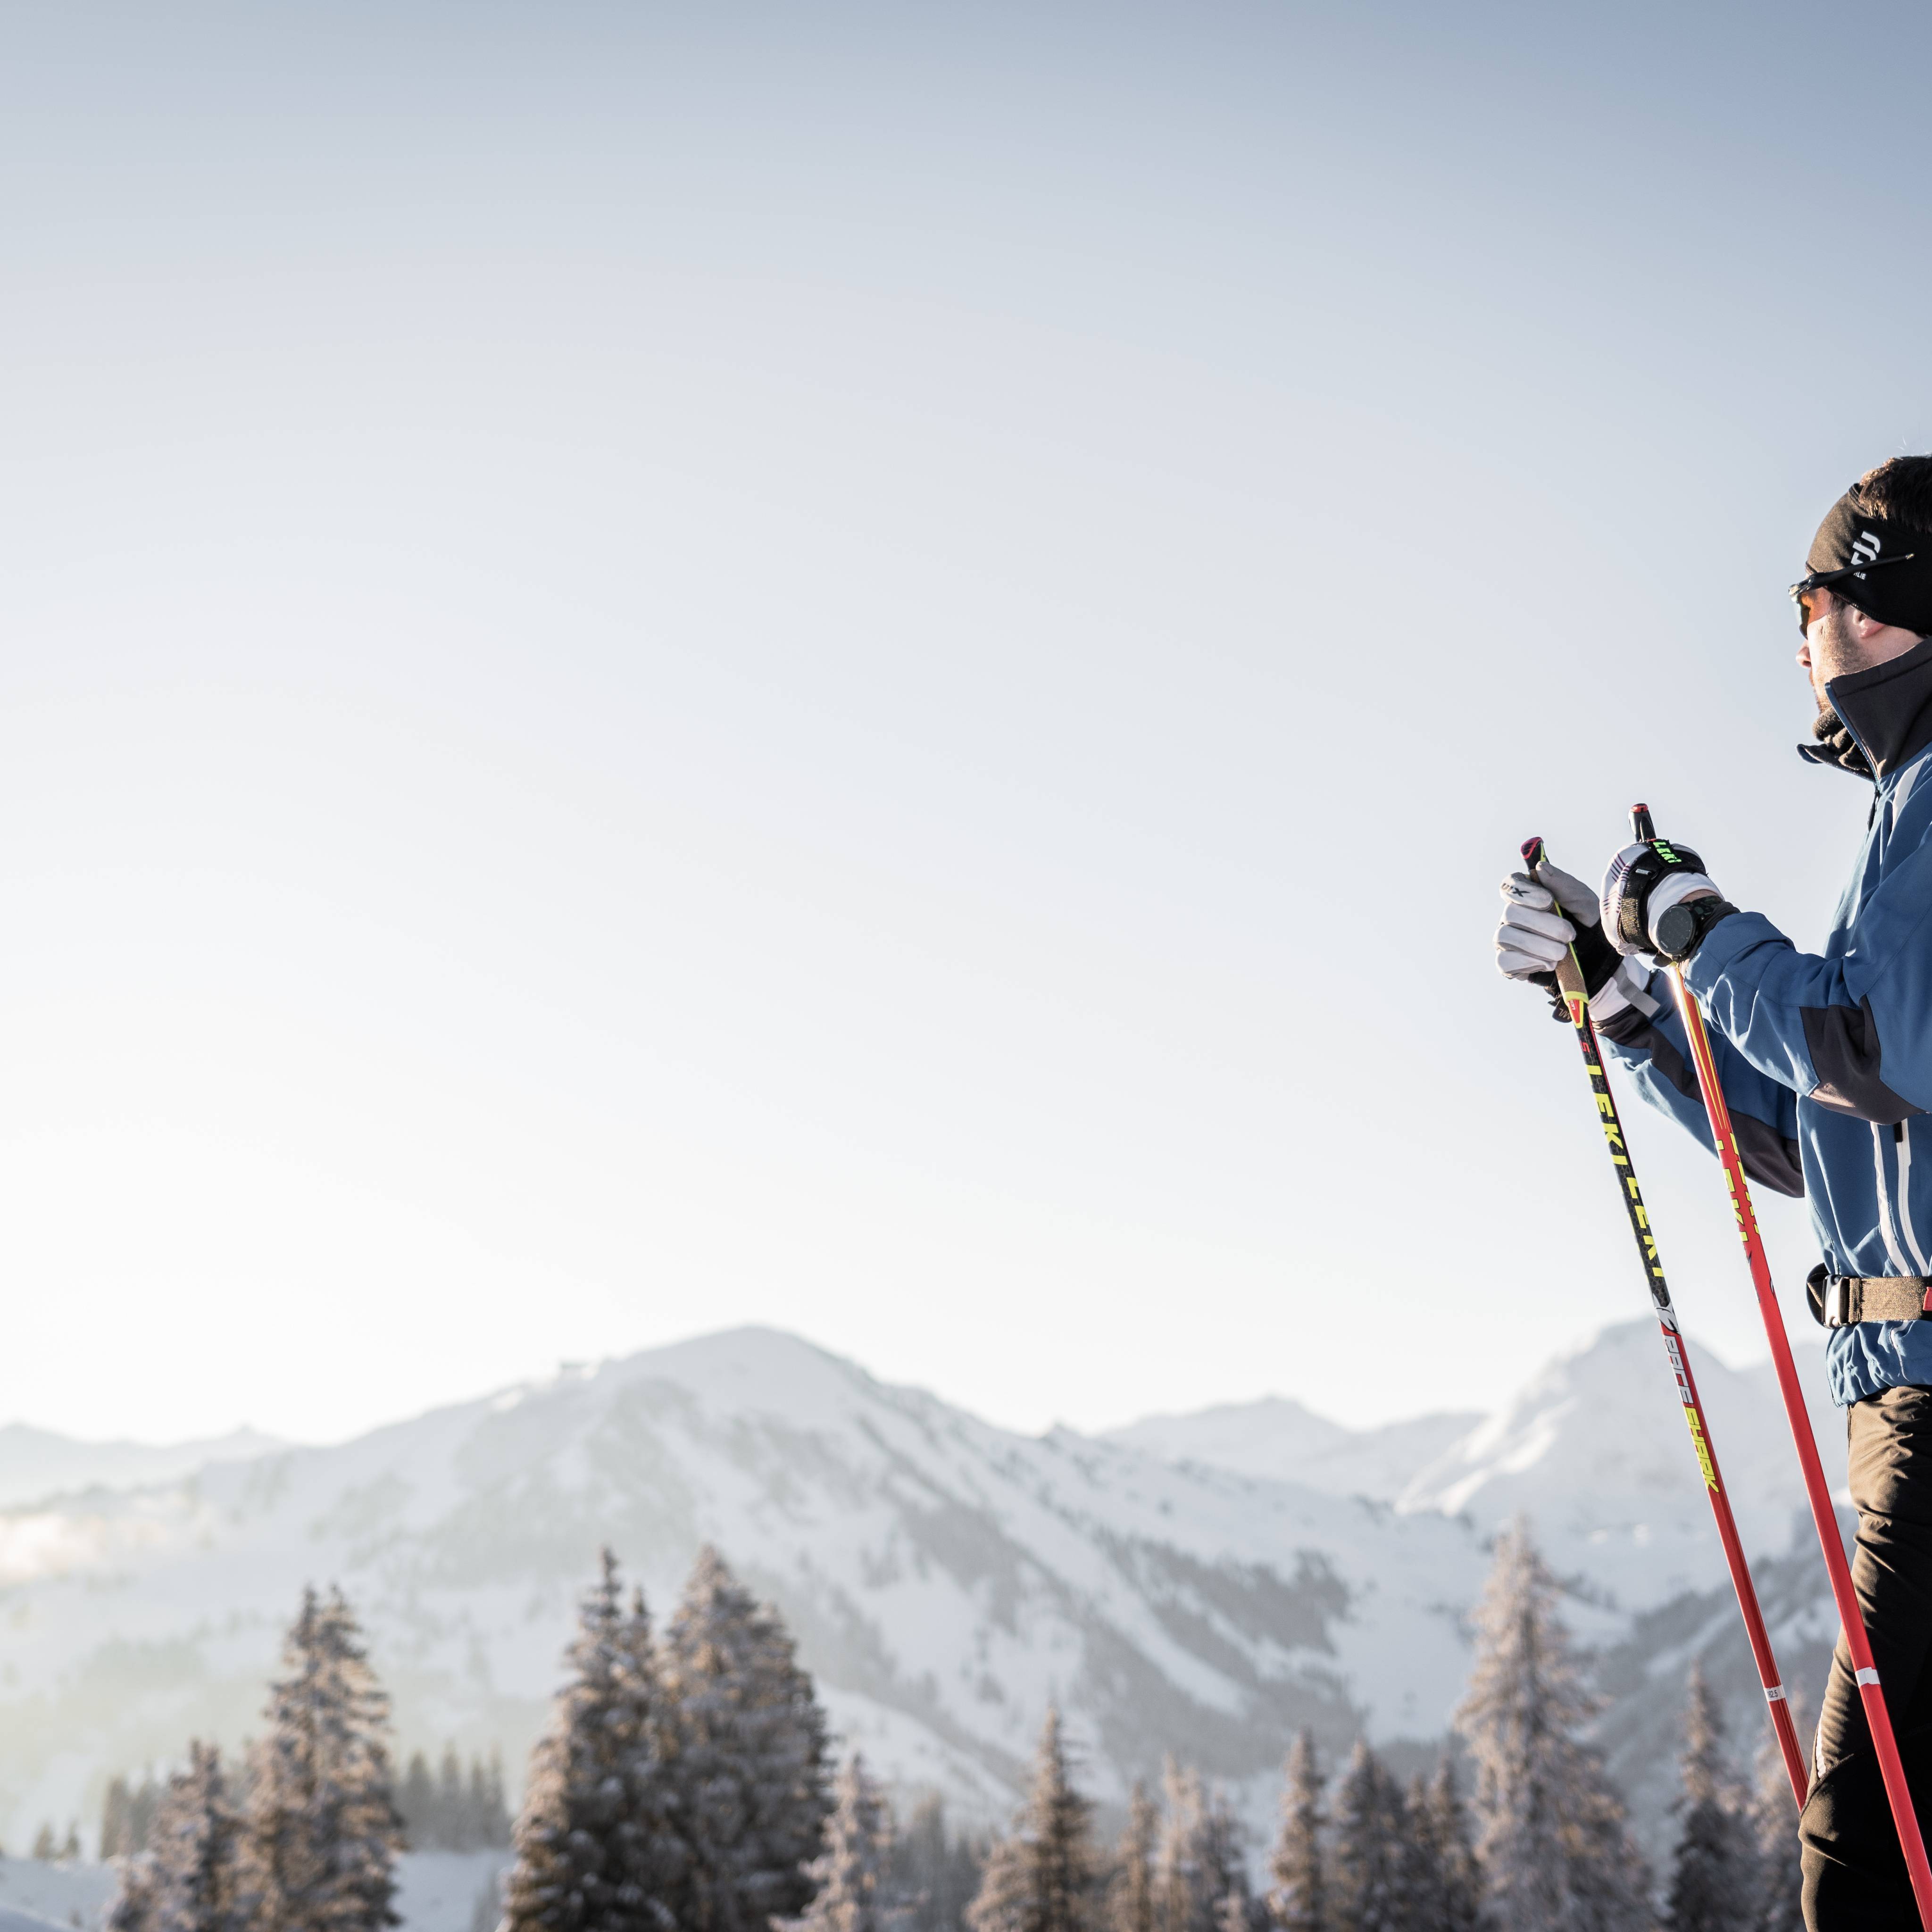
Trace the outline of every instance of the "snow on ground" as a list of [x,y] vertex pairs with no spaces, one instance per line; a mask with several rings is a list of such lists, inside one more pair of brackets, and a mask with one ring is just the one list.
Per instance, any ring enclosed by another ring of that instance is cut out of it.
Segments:
[[98,1926],[117,1885],[117,1869],[111,1864],[92,1862],[52,1862],[20,1858],[0,1858],[0,1908],[24,1912],[64,1926],[91,1928]]
[[402,1919],[402,1932],[487,1932],[496,1924],[500,1899],[500,1880],[512,1859],[508,1851],[497,1850],[467,1852],[433,1852],[407,1854],[399,1862],[397,1906]]
[[[8,1918],[13,1913],[28,1914],[17,1932],[38,1932],[49,1924],[92,1932],[100,1925],[118,1882],[117,1868],[112,1863],[97,1862],[54,1862],[0,1858],[0,1932],[16,1932]],[[496,1882],[512,1856],[506,1850],[460,1853],[439,1852],[405,1854],[398,1862],[397,1904],[402,1920],[401,1932],[469,1932],[483,1924],[478,1904],[488,1889],[494,1902]]]

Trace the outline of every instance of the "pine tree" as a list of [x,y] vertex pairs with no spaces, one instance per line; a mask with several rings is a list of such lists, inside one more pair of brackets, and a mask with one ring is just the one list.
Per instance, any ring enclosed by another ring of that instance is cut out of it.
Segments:
[[1115,1872],[1109,1888],[1106,1916],[1106,1932],[1156,1932],[1154,1861],[1160,1826],[1160,1814],[1138,1780],[1131,1790],[1127,1826],[1118,1849]]
[[[1237,1910],[1244,1916],[1249,1890],[1239,1828],[1220,1793],[1208,1792],[1196,1771],[1178,1766],[1170,1758],[1163,1775],[1166,1808],[1154,1864],[1153,1908],[1159,1932],[1216,1932],[1222,1917]],[[1224,1912],[1224,1902],[1232,1898],[1237,1904]]]
[[[1749,1922],[1753,1932],[1804,1932],[1797,1815],[1784,1757],[1774,1735],[1767,1732],[1757,1750],[1748,1817],[1757,1859],[1754,1915]],[[1802,1738],[1805,1730],[1795,1695],[1790,1712]]]
[[896,1932],[906,1916],[892,1886],[890,1858],[892,1832],[890,1809],[877,1784],[866,1773],[861,1757],[855,1754],[834,1783],[834,1808],[825,1828],[825,1850],[805,1869],[816,1891],[804,1914],[795,1918],[773,1918],[773,1932]]
[[1684,1750],[1681,1762],[1684,1826],[1673,1864],[1664,1922],[1667,1932],[1749,1932],[1754,1902],[1755,1857],[1736,1784],[1725,1758],[1721,1714],[1699,1663],[1694,1660],[1687,1682]]
[[1444,1871],[1430,1810],[1428,1783],[1418,1774],[1412,1779],[1402,1799],[1406,1828],[1399,1852],[1401,1894],[1406,1904],[1402,1932],[1440,1932]]
[[449,1850],[470,1849],[462,1766],[453,1743],[446,1744],[439,1767],[436,1780],[437,1842]]
[[198,1741],[190,1744],[188,1768],[169,1780],[154,1820],[149,1847],[127,1861],[106,1922],[110,1932],[244,1932],[247,1922],[239,1893],[238,1856],[242,1820],[230,1798],[218,1750]]
[[1330,1912],[1334,1932],[1407,1932],[1408,1896],[1406,1880],[1407,1822],[1401,1790],[1364,1738],[1359,1738],[1336,1793]]
[[480,1842],[490,1848],[506,1847],[510,1841],[511,1822],[507,1808],[503,1771],[500,1750],[493,1745],[488,1764],[484,1775],[484,1834]]
[[30,1855],[34,1860],[46,1862],[53,1862],[58,1857],[58,1848],[52,1822],[47,1821],[43,1822],[33,1842]]
[[130,1855],[137,1847],[128,1842],[131,1792],[125,1777],[117,1774],[110,1780],[104,1801],[100,1838],[100,1858],[104,1862]]
[[943,1802],[934,1796],[921,1801],[904,1828],[896,1834],[892,1856],[896,1889],[907,1904],[910,1932],[965,1932],[964,1914],[978,1890],[987,1854],[983,1840],[949,1833]]
[[616,1558],[606,1549],[599,1581],[586,1593],[568,1658],[572,1676],[556,1700],[550,1726],[534,1751],[527,1795],[512,1838],[518,1854],[505,1888],[506,1932],[670,1932],[690,1858],[676,1827],[677,1797],[670,1771],[670,1718],[641,1594],[625,1610]]
[[446,1841],[437,1808],[436,1790],[424,1754],[419,1750],[412,1754],[396,1796],[409,1849],[416,1851],[441,1847]]
[[1096,1922],[1096,1864],[1090,1838],[1090,1807],[1071,1784],[1058,1711],[1050,1708],[1038,1745],[1032,1788],[1010,1837],[995,1844],[988,1859],[980,1890],[966,1916],[969,1932],[1093,1932]]
[[1581,1731],[1596,1708],[1583,1688],[1566,1632],[1554,1613],[1556,1586],[1520,1521],[1498,1539],[1492,1571],[1475,1619],[1478,1650],[1468,1690],[1456,1718],[1476,1767],[1477,1851],[1485,1874],[1487,1910],[1495,1932],[1633,1932],[1650,1924],[1642,1864],[1623,1828],[1623,1814],[1596,1755],[1582,1742]]
[[1456,1789],[1453,1762],[1445,1753],[1431,1780],[1414,1779],[1406,1801],[1408,1853],[1406,1872],[1410,1932],[1478,1932],[1480,1924],[1480,1881],[1471,1841],[1468,1820]]
[[100,1853],[103,1859],[130,1857],[146,1846],[162,1793],[150,1772],[136,1788],[125,1778],[118,1776],[110,1782],[104,1807]]
[[1285,1765],[1280,1828],[1268,1868],[1272,1887],[1265,1898],[1269,1919],[1279,1932],[1329,1932],[1324,1868],[1321,1838],[1324,1819],[1322,1807],[1323,1783],[1312,1735],[1304,1729],[1294,1739]]
[[809,1676],[796,1664],[793,1642],[775,1612],[760,1605],[736,1580],[716,1550],[704,1549],[668,1633],[665,1677],[676,1716],[680,1790],[686,1795],[684,1817],[694,1856],[676,1913],[682,1932],[764,1932],[771,1917],[800,1912],[812,1896],[804,1867],[817,1856],[830,1801],[826,1788],[826,1724]]
[[272,1685],[266,1734],[254,1749],[242,1858],[242,1888],[248,1903],[250,1932],[373,1932],[395,1924],[394,1863],[402,1830],[393,1799],[385,1736],[388,1707],[362,1647],[356,1622],[339,1590],[323,1598],[310,1588],[284,1648],[284,1675]]

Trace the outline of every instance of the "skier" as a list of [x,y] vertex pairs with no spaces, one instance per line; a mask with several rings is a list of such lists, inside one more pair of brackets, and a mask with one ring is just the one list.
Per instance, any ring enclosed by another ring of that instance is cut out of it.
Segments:
[[[1626,847],[1612,859],[1601,895],[1546,862],[1504,880],[1497,962],[1506,976],[1544,983],[1574,941],[1605,1047],[1647,1100],[1712,1145],[1685,1038],[1664,980],[1643,956],[1678,962],[1706,1018],[1745,1169],[1758,1184],[1808,1200],[1824,1259],[1807,1283],[1816,1317],[1829,1329],[1826,1360],[1832,1397],[1848,1411],[1850,1491],[1860,1521],[1852,1577],[1922,1822],[1932,1820],[1932,1130],[1916,1126],[1932,1107],[1932,455],[1891,458],[1852,486],[1820,524],[1793,596],[1818,716],[1802,756],[1870,782],[1875,790],[1866,837],[1822,955],[1800,952],[1766,918],[1726,901],[1695,853],[1664,839]],[[1800,1827],[1805,1923],[1814,1932],[1917,1932],[1921,1924],[1843,1640],[1833,1658]]]

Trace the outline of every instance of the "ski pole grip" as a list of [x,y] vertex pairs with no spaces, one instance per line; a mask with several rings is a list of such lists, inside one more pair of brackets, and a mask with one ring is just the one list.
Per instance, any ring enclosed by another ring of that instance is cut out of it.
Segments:
[[1647,804],[1640,802],[1633,806],[1630,811],[1630,820],[1633,838],[1640,842],[1648,842],[1655,838],[1654,823]]
[[1533,875],[1536,868],[1546,857],[1544,842],[1540,836],[1534,836],[1524,841],[1520,849],[1525,869]]

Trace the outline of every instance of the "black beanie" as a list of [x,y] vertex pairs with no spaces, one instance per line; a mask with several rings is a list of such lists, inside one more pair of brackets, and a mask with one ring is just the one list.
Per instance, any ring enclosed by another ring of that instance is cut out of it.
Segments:
[[1923,635],[1932,634],[1932,533],[1858,510],[1852,502],[1856,485],[1832,506],[1814,537],[1807,560],[1808,571],[1816,574],[1854,568],[1856,574],[1826,586],[1880,623],[1896,626]]

